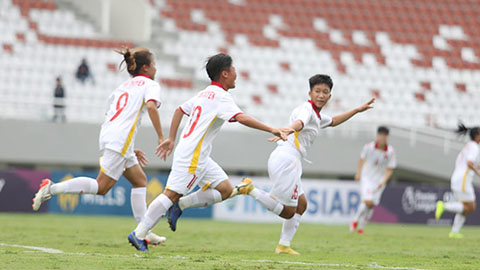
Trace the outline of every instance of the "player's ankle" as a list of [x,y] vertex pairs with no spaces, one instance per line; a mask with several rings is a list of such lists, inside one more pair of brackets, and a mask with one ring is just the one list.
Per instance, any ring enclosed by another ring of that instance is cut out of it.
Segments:
[[290,245],[290,241],[281,239],[280,238],[279,245],[287,247],[291,246]]
[[256,188],[255,188],[247,195],[253,196],[251,197],[255,198],[262,192]]

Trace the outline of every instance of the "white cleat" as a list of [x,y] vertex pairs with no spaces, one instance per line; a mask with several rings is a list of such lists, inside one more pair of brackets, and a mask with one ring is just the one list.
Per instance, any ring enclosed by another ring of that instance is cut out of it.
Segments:
[[230,194],[229,198],[231,198],[237,195],[248,195],[254,188],[254,186],[251,179],[247,177],[245,177],[240,184],[234,187],[231,194]]
[[156,235],[155,233],[151,232],[149,232],[146,237],[145,239],[149,245],[160,245],[166,242],[166,237]]
[[34,211],[38,211],[42,203],[51,198],[52,196],[50,192],[50,188],[53,183],[51,180],[47,179],[43,179],[39,189],[34,198],[33,197],[33,202],[32,207]]

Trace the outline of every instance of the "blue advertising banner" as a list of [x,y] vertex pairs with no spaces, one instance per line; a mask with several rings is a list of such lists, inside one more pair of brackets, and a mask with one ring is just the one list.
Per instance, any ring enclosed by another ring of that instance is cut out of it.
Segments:
[[[348,224],[354,218],[361,200],[360,197],[360,186],[358,182],[348,181],[322,180],[323,181],[305,179],[301,182],[308,201],[308,205],[307,210],[302,217],[302,221],[306,222],[315,223]],[[280,222],[284,220],[268,211],[254,199],[249,196],[236,196],[236,197],[214,205],[214,211],[213,216],[215,219],[222,220],[246,222]],[[257,177],[255,180],[255,186],[266,191],[270,189],[272,182],[267,178],[261,178]],[[232,184],[240,183],[241,178],[237,177],[232,177]]]
[[[131,184],[122,176],[119,180],[107,194],[103,196],[99,195],[84,194],[80,195],[76,194],[61,194],[52,197],[50,201],[49,212],[69,214],[78,214],[87,215],[91,214],[106,215],[132,215],[130,200]],[[156,197],[163,192],[167,180],[168,174],[148,174],[147,193],[147,205]],[[94,171],[52,171],[51,176],[51,180],[56,183],[68,180],[74,177],[83,176],[96,178],[98,172]],[[213,215],[211,207],[197,208],[191,209],[184,214],[185,217],[209,218]]]
[[[380,205],[376,207],[371,220],[376,222],[397,223],[415,223],[437,225],[451,224],[453,220],[454,214],[446,212],[440,220],[435,220],[434,216],[437,200],[449,201],[453,200],[453,194],[449,188],[413,185],[388,185],[383,193]],[[480,211],[477,211],[467,216],[465,225],[480,225]],[[476,189],[476,204],[479,205],[480,201],[480,189]]]

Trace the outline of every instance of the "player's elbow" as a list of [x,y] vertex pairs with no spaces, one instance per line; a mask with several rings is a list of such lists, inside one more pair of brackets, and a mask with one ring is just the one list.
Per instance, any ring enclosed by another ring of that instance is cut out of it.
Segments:
[[246,115],[242,113],[243,114],[239,114],[234,117],[234,119],[240,123],[241,124],[245,124],[246,120],[247,122],[248,116],[246,116]]
[[338,125],[337,123],[338,123],[337,119],[335,118],[336,117],[332,118],[332,123],[331,121],[330,127],[334,127]]
[[470,161],[467,161],[467,166],[471,169],[473,169],[475,166],[474,162]]
[[157,105],[155,101],[151,100],[152,101],[148,101],[146,105],[148,111],[157,111],[158,107],[157,109]]

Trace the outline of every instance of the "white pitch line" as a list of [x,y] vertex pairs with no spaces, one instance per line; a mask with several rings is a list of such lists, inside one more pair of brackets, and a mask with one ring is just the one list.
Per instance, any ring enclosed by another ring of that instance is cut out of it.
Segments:
[[55,249],[49,248],[40,247],[32,246],[17,245],[11,244],[0,243],[0,246],[11,247],[12,247],[37,250],[48,253],[52,253],[59,254],[64,253],[63,251]]
[[[339,264],[317,263],[302,262],[288,261],[284,261],[264,260],[243,260],[241,261],[248,262],[256,262],[265,263],[263,262],[272,263],[279,263],[297,265],[305,265],[316,266],[337,267],[358,268],[359,266],[360,265]],[[372,268],[385,269],[406,270],[429,270],[427,269],[416,268],[406,267],[397,267],[381,266],[375,263],[371,263],[371,264],[365,266]]]
[[[29,253],[38,252],[42,252],[47,253],[68,255],[85,256],[119,257],[123,257],[127,258],[136,257],[142,258],[149,257],[147,258],[172,259],[189,259],[188,257],[180,256],[172,256],[168,257],[158,256],[147,256],[136,254],[128,255],[114,254],[92,253],[81,253],[65,252],[61,250],[41,247],[20,245],[0,243],[0,246],[37,250],[35,251],[24,251]],[[305,265],[316,266],[335,267],[358,268],[360,265],[339,264],[317,263],[302,262],[288,261],[279,261],[269,260],[263,259],[265,260],[240,260],[244,262],[271,263],[278,263],[296,265]],[[404,270],[429,270],[425,269],[406,267],[397,267],[381,266],[375,263],[371,263],[366,267],[381,269]]]

